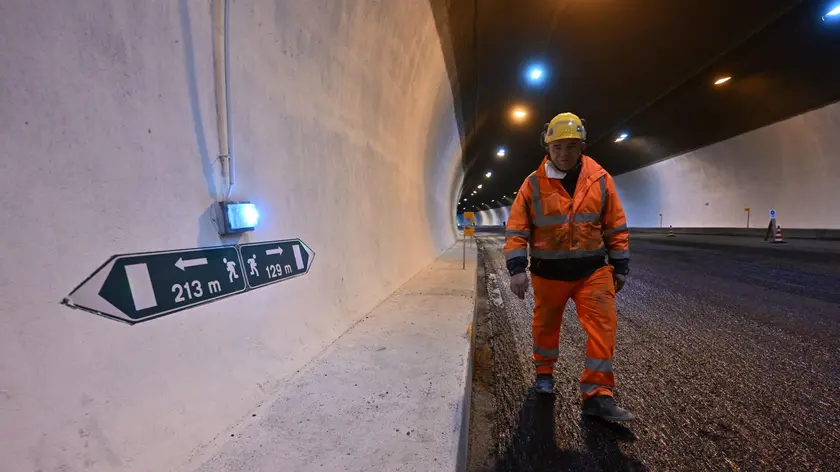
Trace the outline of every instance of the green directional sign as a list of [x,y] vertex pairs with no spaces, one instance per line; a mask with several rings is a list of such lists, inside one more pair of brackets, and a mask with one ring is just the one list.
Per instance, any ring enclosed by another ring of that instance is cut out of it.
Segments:
[[158,317],[195,306],[211,302],[247,290],[241,261],[236,246],[220,246],[222,247],[121,255],[114,256],[62,301],[66,305],[132,324]]
[[306,274],[311,266],[314,258],[314,252],[304,243],[299,239],[255,243],[239,245],[239,249],[244,266],[244,270],[249,288],[256,288]]

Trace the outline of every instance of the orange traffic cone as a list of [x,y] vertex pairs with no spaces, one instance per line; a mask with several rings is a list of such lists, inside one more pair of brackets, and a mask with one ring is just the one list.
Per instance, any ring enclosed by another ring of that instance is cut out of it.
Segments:
[[671,225],[669,225],[669,232],[667,236],[668,237],[676,237],[676,236],[673,231],[673,226]]
[[776,229],[775,238],[774,237],[773,243],[785,243],[782,236],[782,231],[781,226],[776,225]]

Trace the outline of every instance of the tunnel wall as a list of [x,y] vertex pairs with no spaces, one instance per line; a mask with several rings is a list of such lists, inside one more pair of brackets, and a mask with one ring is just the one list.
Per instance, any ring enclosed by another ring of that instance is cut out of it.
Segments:
[[[0,462],[2,470],[177,471],[246,416],[298,370],[453,242],[456,190],[461,181],[460,142],[444,60],[431,9],[425,0],[390,2],[335,2],[331,0],[231,1],[231,89],[237,180],[231,198],[255,201],[262,215],[258,229],[238,239],[219,238],[209,210],[225,190],[219,159],[213,57],[213,5],[212,1],[6,0],[0,6],[0,136],[5,154],[0,163],[2,237],[0,280]],[[309,275],[132,326],[65,307],[58,302],[112,255],[301,237],[317,254]]]
[[[500,226],[507,222],[510,212],[510,206],[506,206],[493,209],[475,212],[476,225],[477,227]],[[462,219],[463,221],[462,215],[458,215],[458,220],[459,226],[463,224]]]
[[660,223],[658,214],[663,213],[663,227],[746,227],[746,207],[751,209],[751,228],[766,227],[769,220],[768,210],[776,209],[779,224],[785,228],[840,229],[840,148],[840,102],[744,134],[616,177],[615,181],[631,227],[658,227]]

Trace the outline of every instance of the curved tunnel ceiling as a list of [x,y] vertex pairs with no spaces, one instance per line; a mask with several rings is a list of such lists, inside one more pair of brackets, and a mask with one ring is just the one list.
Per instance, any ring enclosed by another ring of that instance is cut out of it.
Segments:
[[[657,0],[530,0],[515,2],[496,0],[431,0],[459,115],[465,177],[459,211],[487,209],[507,204],[526,176],[536,168],[544,153],[538,141],[542,125],[558,112],[573,111],[587,120],[589,153],[615,176],[840,100],[840,19],[823,21],[823,16],[836,2],[825,0],[693,0],[689,1]],[[525,77],[528,66],[542,63],[545,73],[543,83],[534,86]],[[525,120],[517,124],[510,114],[515,105],[529,111]],[[720,87],[712,84],[718,77],[733,77]],[[616,144],[615,139],[625,131],[628,139]],[[505,157],[495,155],[500,146],[506,149]],[[476,197],[470,194],[481,184]]]

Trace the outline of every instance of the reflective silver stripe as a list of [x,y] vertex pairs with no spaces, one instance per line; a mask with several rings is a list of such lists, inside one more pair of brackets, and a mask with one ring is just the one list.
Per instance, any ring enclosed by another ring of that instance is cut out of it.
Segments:
[[604,237],[606,237],[619,232],[625,231],[629,231],[629,228],[625,225],[620,225],[620,226],[606,230],[604,233]]
[[534,344],[533,351],[534,353],[547,358],[556,359],[559,355],[559,348],[551,349],[544,349]]
[[533,173],[529,178],[532,188],[532,201],[535,217],[534,225],[540,227],[565,224],[569,221],[567,215],[558,215],[548,216],[544,215],[540,192],[539,189],[539,178]]
[[591,370],[602,372],[613,372],[613,360],[604,360],[586,357],[585,364],[585,368]]
[[606,189],[605,176],[601,176],[600,180],[601,200],[601,214],[603,214],[605,208],[606,198]]
[[506,253],[506,260],[510,260],[517,257],[527,257],[528,255],[527,250],[523,249],[516,249],[514,250],[510,250],[512,251]]
[[596,213],[579,213],[577,214],[573,214],[572,219],[575,222],[589,222],[594,223],[600,221],[601,215]]
[[531,255],[533,258],[558,260],[559,259],[577,259],[596,256],[602,256],[606,255],[606,248],[602,247],[596,250],[562,250],[558,251],[544,250],[532,250]]
[[610,251],[609,252],[609,258],[614,259],[628,259],[630,258],[630,254],[629,250],[623,250],[625,251],[617,250],[612,250]]
[[539,188],[539,178],[534,174],[530,174],[529,179],[532,190],[532,203],[534,207],[535,217],[537,221],[543,216],[542,207],[541,196]]
[[520,231],[511,230],[507,230],[505,234],[506,238],[518,237],[522,237],[528,239],[530,236],[530,232]]
[[594,393],[597,389],[601,388],[606,389],[611,391],[612,387],[604,385],[582,383],[584,384],[580,384],[580,391],[584,394],[589,394]]

